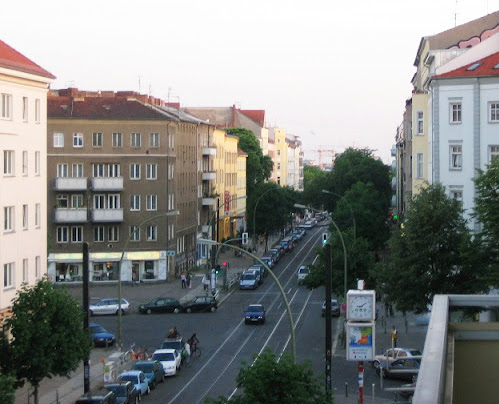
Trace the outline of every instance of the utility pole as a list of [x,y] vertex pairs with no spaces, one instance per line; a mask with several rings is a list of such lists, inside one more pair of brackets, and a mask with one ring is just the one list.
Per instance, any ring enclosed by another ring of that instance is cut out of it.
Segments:
[[331,370],[332,362],[332,355],[331,351],[332,347],[332,332],[331,328],[332,322],[331,304],[332,292],[332,247],[330,243],[325,243],[326,255],[326,270],[325,301],[325,329],[326,327],[325,336],[325,374],[326,382],[325,389],[327,394],[331,394],[332,392]]
[[[88,332],[89,326],[89,267],[88,269],[89,260],[88,243],[84,242],[83,245],[83,257],[82,261],[83,267],[83,299],[84,321],[84,330]],[[89,392],[90,388],[90,367],[88,355],[84,360],[83,364],[84,366],[84,393]]]

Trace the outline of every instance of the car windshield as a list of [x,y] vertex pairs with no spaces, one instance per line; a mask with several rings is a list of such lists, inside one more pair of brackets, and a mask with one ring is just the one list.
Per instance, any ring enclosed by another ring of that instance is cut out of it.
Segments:
[[255,275],[253,274],[243,274],[242,276],[242,280],[253,280],[255,279]]
[[96,326],[90,326],[90,331],[95,334],[96,333],[105,333],[107,332],[103,327],[99,325],[94,325]]
[[125,385],[109,385],[107,386],[108,390],[112,391],[115,396],[126,396],[127,393]]
[[249,306],[247,309],[248,312],[259,312],[263,311],[263,307],[261,306]]
[[145,373],[149,373],[153,372],[154,368],[154,364],[152,362],[150,363],[137,363],[133,366],[133,370],[139,370],[144,372]]
[[174,361],[175,358],[174,357],[173,353],[155,353],[152,358],[153,360],[166,361]]
[[123,375],[119,378],[123,381],[129,381],[135,384],[137,383],[137,376],[131,375]]
[[423,354],[418,350],[410,350],[410,354],[413,356],[420,356]]
[[182,342],[180,341],[165,341],[161,344],[161,348],[164,349],[180,349],[182,346]]
[[299,271],[300,273],[307,274],[309,272],[308,269],[309,268],[300,268]]

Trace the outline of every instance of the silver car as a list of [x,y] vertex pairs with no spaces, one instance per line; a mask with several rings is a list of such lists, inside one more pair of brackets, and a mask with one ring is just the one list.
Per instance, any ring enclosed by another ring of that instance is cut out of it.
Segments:
[[[95,315],[99,315],[118,314],[119,308],[119,300],[116,298],[110,298],[106,299],[102,299],[93,304],[89,304],[89,313],[91,316]],[[122,314],[127,314],[130,310],[130,306],[129,302],[125,299],[121,299],[121,308]]]

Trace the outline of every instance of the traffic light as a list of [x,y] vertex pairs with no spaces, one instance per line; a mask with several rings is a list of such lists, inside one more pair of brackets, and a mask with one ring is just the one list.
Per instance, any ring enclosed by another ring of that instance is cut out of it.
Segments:
[[220,271],[221,267],[220,265],[216,265],[215,268],[215,274],[218,275]]
[[246,232],[242,233],[242,243],[243,245],[247,245],[248,243],[248,234],[249,233]]
[[322,243],[323,245],[327,244],[328,240],[328,235],[327,233],[323,233],[322,236]]

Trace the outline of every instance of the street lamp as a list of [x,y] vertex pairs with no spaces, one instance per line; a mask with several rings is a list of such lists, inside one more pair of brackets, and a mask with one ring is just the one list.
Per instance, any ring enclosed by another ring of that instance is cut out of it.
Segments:
[[278,287],[285,304],[288,315],[290,327],[291,335],[292,347],[293,359],[296,364],[296,351],[295,328],[292,314],[286,294],[283,289],[277,277],[269,267],[257,256],[249,252],[244,249],[237,246],[231,244],[221,243],[212,240],[199,238],[198,242],[209,245],[218,246],[225,246],[239,251],[251,257],[262,265],[265,269],[271,276]]
[[326,190],[321,190],[322,193],[334,195],[344,200],[347,204],[350,210],[351,217],[353,222],[354,240],[356,239],[356,224],[354,211],[351,206],[347,199],[343,196],[334,192]]
[[[126,241],[120,258],[118,270],[118,345],[121,350],[122,346],[122,312],[121,307],[122,287],[121,283],[122,275],[121,276],[122,268],[122,262],[126,251],[128,247],[128,244],[134,234],[135,235],[139,230],[142,226],[151,221],[158,218],[165,216],[174,216],[179,215],[179,210],[175,210],[164,213],[159,214],[149,218],[140,223],[137,227],[129,236]],[[168,242],[168,235],[167,240]]]

